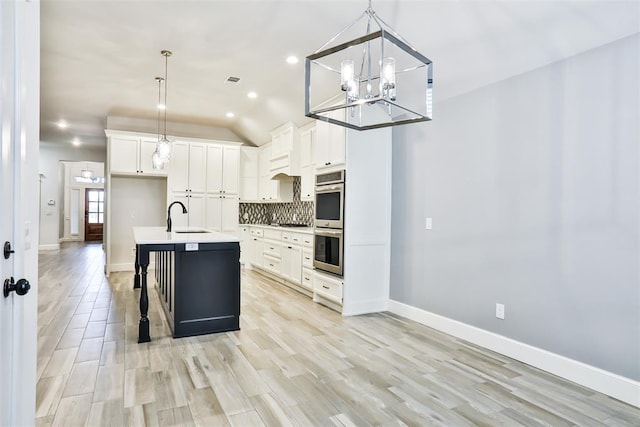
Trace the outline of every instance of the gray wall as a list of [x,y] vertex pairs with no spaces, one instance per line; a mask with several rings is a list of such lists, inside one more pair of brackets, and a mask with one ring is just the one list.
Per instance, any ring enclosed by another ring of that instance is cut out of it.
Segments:
[[[636,35],[435,105],[433,122],[394,128],[393,140],[393,183],[391,299],[511,338],[635,380],[640,380],[639,121],[640,36]],[[506,306],[506,320],[495,319],[495,305],[498,301]],[[433,217],[433,230],[424,230],[425,217]]]

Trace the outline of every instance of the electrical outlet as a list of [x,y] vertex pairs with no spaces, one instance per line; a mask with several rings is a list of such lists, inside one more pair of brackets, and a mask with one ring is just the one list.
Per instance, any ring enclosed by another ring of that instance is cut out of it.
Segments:
[[135,257],[136,255],[136,248],[134,245],[131,250],[131,255]]
[[504,320],[505,316],[505,308],[504,304],[496,303],[496,316],[499,320],[500,319]]
[[425,229],[427,230],[431,230],[432,228],[432,219],[431,217],[427,217],[425,221]]

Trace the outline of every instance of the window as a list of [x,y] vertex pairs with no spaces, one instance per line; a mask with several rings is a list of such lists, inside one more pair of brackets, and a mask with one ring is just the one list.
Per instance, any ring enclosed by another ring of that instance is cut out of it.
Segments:
[[104,206],[104,189],[91,189],[87,191],[88,195],[88,207],[87,211],[88,217],[88,222],[91,224],[103,224]]

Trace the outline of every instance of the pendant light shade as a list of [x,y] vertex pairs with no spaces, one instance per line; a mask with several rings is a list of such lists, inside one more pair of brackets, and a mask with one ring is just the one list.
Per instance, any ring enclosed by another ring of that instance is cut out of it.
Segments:
[[[167,136],[166,129],[167,99],[167,85],[168,63],[168,57],[172,55],[172,52],[167,50],[162,50],[161,53],[165,58],[165,74],[164,78],[160,77],[155,78],[158,83],[158,102],[157,106],[158,110],[158,139],[154,153],[152,155],[152,164],[154,169],[162,169],[171,160],[171,142]],[[162,85],[164,82],[164,100],[162,100]],[[163,120],[162,133],[161,132],[161,116],[163,116]]]
[[[430,120],[432,116],[432,61],[421,54],[380,18],[373,9],[369,0],[369,7],[353,22],[305,59],[305,115],[314,118],[356,130],[364,130]],[[361,23],[367,24],[364,28],[358,28]]]

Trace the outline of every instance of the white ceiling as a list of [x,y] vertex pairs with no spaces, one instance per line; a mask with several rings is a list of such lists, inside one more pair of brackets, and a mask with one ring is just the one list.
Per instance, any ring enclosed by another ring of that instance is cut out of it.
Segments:
[[[154,77],[164,75],[164,57],[159,53],[163,49],[174,51],[168,66],[168,121],[227,127],[245,140],[260,145],[268,141],[270,130],[290,119],[299,125],[309,121],[304,115],[304,58],[357,18],[367,7],[367,0],[227,1],[140,1],[41,0],[41,141],[66,144],[76,136],[86,145],[105,145],[104,131],[107,116],[155,119],[158,90]],[[434,101],[443,100],[639,32],[640,3],[636,0],[624,1],[488,1],[476,0],[446,1],[374,0],[372,5],[378,15],[434,63]],[[302,59],[297,65],[286,64],[285,57],[293,53]],[[59,130],[55,124],[61,118],[71,123],[67,130]],[[242,79],[235,85],[224,82],[231,74]],[[260,95],[256,100],[247,99],[246,93],[252,89]],[[226,111],[233,111],[237,116],[230,120],[225,117]]]

